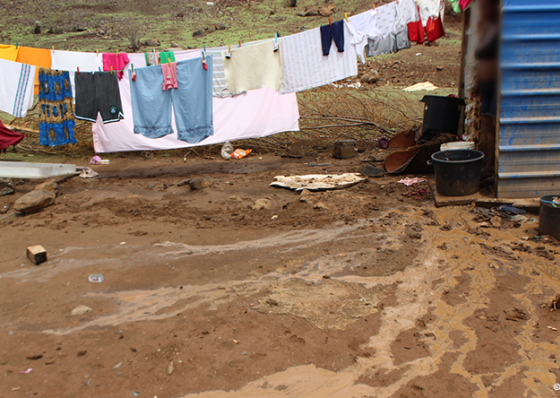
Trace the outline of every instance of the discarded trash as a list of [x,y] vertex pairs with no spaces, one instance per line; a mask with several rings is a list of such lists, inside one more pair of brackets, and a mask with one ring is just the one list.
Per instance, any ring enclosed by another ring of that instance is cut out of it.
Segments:
[[124,245],[127,243],[125,242],[121,242],[120,245]]
[[421,82],[423,83],[418,83],[414,85],[404,88],[403,90],[408,92],[421,91],[432,91],[438,89],[436,88],[439,88],[430,82]]
[[133,396],[138,396],[141,394],[137,392],[133,392],[133,394],[132,392]]
[[41,246],[39,245],[35,245],[37,246],[31,246],[27,247],[27,256],[32,263],[36,265],[40,265],[42,263],[47,261],[47,253],[45,249]]
[[174,371],[174,366],[173,359],[168,365],[166,370],[168,375],[172,375]]
[[30,374],[28,373],[32,372],[33,369],[31,368],[29,368],[24,371],[19,372],[22,374]]
[[104,279],[103,275],[99,274],[90,274],[88,277],[88,281],[92,283],[100,283],[104,281]]
[[278,215],[273,215],[271,219],[274,220],[278,219]]
[[72,310],[69,315],[72,316],[77,316],[85,314],[85,313],[93,311],[93,309],[85,305],[79,305]]
[[230,142],[226,142],[223,146],[221,150],[221,155],[223,159],[227,160],[231,159],[231,156],[233,152],[233,147]]
[[324,163],[318,164],[313,162],[309,162],[308,165],[308,166],[313,167],[323,167],[328,166],[331,164],[329,163]]
[[119,363],[115,365],[112,369],[115,370],[119,369],[123,366],[123,362],[119,362]]
[[99,156],[96,155],[91,158],[89,164],[92,165],[97,165],[101,164],[102,160]]
[[240,354],[243,355],[247,355],[247,353],[248,352],[244,351]]
[[378,143],[380,148],[384,149],[388,148],[389,141],[390,140],[385,137],[382,137],[378,139]]
[[275,186],[301,191],[305,189],[312,190],[326,190],[347,188],[363,181],[365,181],[365,178],[359,177],[359,173],[346,173],[344,174],[320,175],[286,176],[278,176],[274,177],[276,181],[270,184],[271,186]]
[[410,187],[415,185],[419,183],[426,182],[426,180],[418,177],[412,178],[407,177],[398,181],[398,183],[406,185],[408,187]]
[[102,165],[105,165],[110,164],[110,160],[108,159],[102,159],[101,162]]
[[93,178],[98,176],[99,174],[92,169],[88,167],[83,167],[80,172],[79,177],[84,178]]
[[236,159],[241,159],[249,155],[252,151],[251,149],[245,150],[240,149],[236,149],[231,155],[231,158]]

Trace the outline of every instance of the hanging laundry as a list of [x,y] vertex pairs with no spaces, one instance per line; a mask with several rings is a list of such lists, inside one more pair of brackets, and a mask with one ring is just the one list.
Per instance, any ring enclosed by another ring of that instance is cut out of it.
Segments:
[[467,8],[472,4],[473,0],[459,0],[459,5],[460,9],[464,11]]
[[172,62],[176,62],[175,56],[174,52],[173,52],[167,51],[169,52],[160,52],[159,55],[159,63],[161,64],[168,63],[168,61]]
[[155,48],[152,52],[146,53],[145,52],[145,57],[147,66],[155,66],[159,64],[159,53],[155,52]]
[[320,30],[321,34],[322,49],[324,57],[329,55],[333,40],[339,52],[344,52],[344,21],[338,21],[328,25],[321,26]]
[[381,39],[385,37],[392,33],[396,33],[397,23],[397,8],[396,1],[392,2],[376,8],[377,12],[377,25],[380,32]]
[[114,54],[112,53],[103,53],[103,70],[108,72],[112,70],[116,72],[119,80],[123,78],[123,71],[130,62],[128,55],[125,53]]
[[377,10],[371,10],[366,12],[349,17],[348,26],[353,36],[352,42],[356,47],[356,52],[362,63],[365,63],[364,50],[368,43],[368,39],[376,39],[381,37],[381,33],[377,26],[378,25],[377,16]]
[[444,28],[440,16],[434,19],[430,18],[427,23],[426,28],[426,34],[427,38],[430,43],[435,41],[441,37],[443,37],[445,34]]
[[451,3],[453,10],[456,14],[459,14],[462,10],[459,4],[459,0],[449,0],[450,4]]
[[402,30],[406,28],[409,23],[418,21],[419,15],[417,5],[414,0],[400,0],[396,2],[397,16],[396,20],[395,33],[402,32]]
[[119,87],[117,73],[103,72],[104,73],[94,72],[80,72],[75,75],[75,116],[77,119],[96,122],[98,114],[101,116],[103,123],[108,123],[117,122],[124,118],[122,107]]
[[232,57],[224,60],[225,76],[229,92],[235,95],[247,91],[268,87],[278,91],[282,83],[282,58],[281,54],[282,50],[274,52],[274,41],[266,41],[261,43],[232,50]]
[[16,117],[22,117],[26,116],[27,112],[33,105],[34,80],[36,69],[34,66],[28,65],[6,60],[0,59],[0,110],[8,113]]
[[[17,62],[35,66],[35,67],[40,68],[51,68],[51,51],[47,49],[24,47],[19,47],[17,58]],[[35,85],[34,94],[37,95],[39,91],[38,68],[35,72]]]
[[4,150],[4,153],[9,146],[14,146],[20,143],[25,137],[25,135],[16,132],[11,130],[4,126],[4,125],[0,120],[0,152]]
[[17,59],[18,51],[18,47],[11,45],[6,45],[0,44],[0,59],[2,59],[12,61],[16,61]]
[[351,45],[353,37],[346,23],[344,24],[345,52],[332,52],[326,57],[317,49],[321,48],[321,36],[319,28],[309,30],[282,38],[280,42],[283,68],[281,93],[289,93],[301,91],[321,86],[356,75],[358,71],[357,67],[355,46]]
[[387,36],[374,40],[368,39],[368,44],[366,47],[366,54],[368,57],[394,53],[398,51],[396,37],[394,34],[390,34]]
[[[151,139],[139,134],[134,134],[134,123],[133,118],[127,117],[118,123],[102,124],[100,118],[92,126],[94,148],[96,153],[133,151],[152,150],[164,150],[222,143],[229,141],[263,137],[287,131],[299,131],[299,115],[297,97],[295,93],[282,95],[269,88],[258,89],[232,97],[223,98],[213,97],[213,112],[214,134],[200,143],[192,144],[177,139],[176,129],[174,126],[174,133],[157,139]],[[130,71],[125,71],[125,76],[119,83],[124,114],[132,116],[132,109],[130,85],[139,82],[131,82]]]
[[103,61],[103,55],[101,54],[82,52],[51,50],[51,56],[52,64],[51,68],[54,69],[66,71],[75,71],[79,68],[81,72],[94,72],[104,68]]
[[[418,21],[414,22],[410,22],[408,25],[409,40],[412,42],[416,42],[418,44],[423,44],[425,39],[425,29],[421,19],[420,14],[418,17]],[[417,7],[418,9],[419,11],[419,7]]]
[[50,69],[39,69],[39,76],[40,87],[39,94],[40,120],[40,144],[47,146],[57,146],[77,142],[74,136],[74,129],[75,125],[72,96],[72,91],[69,73]]
[[177,133],[178,139],[193,143],[198,143],[213,134],[212,101],[212,57],[208,55],[207,60],[208,71],[203,69],[201,59],[195,59],[177,62],[177,73],[178,89],[165,91],[161,89],[164,82],[163,75],[160,67],[154,67],[140,68],[136,70],[137,77],[134,83],[130,75],[131,98],[134,123],[134,133],[143,135],[150,138],[159,138],[173,133],[172,122],[172,109],[173,109],[178,132]]
[[395,38],[397,51],[400,51],[411,47],[411,41],[410,43],[408,28],[405,26],[402,30],[395,35]]
[[166,63],[161,65],[164,81],[162,87],[163,90],[178,89],[177,76],[177,65],[174,61],[173,63]]
[[423,26],[426,27],[427,25],[427,21],[431,18],[435,19],[439,17],[443,17],[444,7],[444,0],[417,0],[419,8],[419,15],[423,23]]

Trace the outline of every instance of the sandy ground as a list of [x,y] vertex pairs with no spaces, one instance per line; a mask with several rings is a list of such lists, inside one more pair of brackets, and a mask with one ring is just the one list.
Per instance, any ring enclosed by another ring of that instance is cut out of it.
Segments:
[[[29,216],[0,215],[0,397],[275,397],[551,397],[560,375],[560,313],[548,307],[560,288],[557,244],[527,240],[537,234],[537,221],[518,224],[495,217],[484,229],[470,207],[435,208],[429,197],[419,200],[406,196],[410,189],[396,183],[396,177],[372,179],[347,189],[313,194],[303,203],[299,193],[269,186],[275,175],[348,172],[360,171],[360,159],[336,160],[324,155],[306,160],[257,155],[240,161],[167,159],[158,161],[117,158],[108,166],[95,166],[101,176],[90,180],[74,178],[60,184],[55,204]],[[34,267],[25,257],[25,247],[41,243],[49,252],[49,262]],[[213,177],[215,186],[196,192],[178,182],[201,175]],[[33,189],[37,181],[20,184],[16,195],[0,198],[0,208],[11,205],[16,198]],[[68,316],[77,305],[87,305],[94,310],[81,316]],[[271,208],[251,210],[255,200],[268,198]],[[89,274],[104,274],[103,283],[88,283]],[[325,167],[308,167],[308,161],[331,163]]]

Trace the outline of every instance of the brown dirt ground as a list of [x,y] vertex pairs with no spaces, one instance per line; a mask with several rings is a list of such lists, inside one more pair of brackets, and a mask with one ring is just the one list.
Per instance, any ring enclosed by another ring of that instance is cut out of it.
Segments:
[[[18,184],[16,195],[0,197],[0,207],[9,209],[0,219],[0,289],[0,397],[128,397],[136,393],[146,397],[275,397],[472,397],[553,396],[558,376],[560,314],[545,307],[560,289],[557,257],[560,249],[553,243],[536,243],[526,239],[535,234],[536,222],[485,229],[482,235],[470,207],[434,208],[430,196],[421,201],[406,196],[408,190],[393,177],[372,179],[347,189],[313,194],[307,204],[294,192],[268,186],[276,174],[359,172],[361,159],[337,160],[323,152],[312,158],[295,159],[256,154],[241,161],[117,158],[107,166],[95,166],[101,176],[90,180],[74,178],[61,183],[55,204],[28,216],[15,216],[10,209],[14,200],[33,189],[37,181]],[[41,243],[49,252],[49,261],[37,267],[25,258],[25,247]],[[216,184],[198,192],[178,182],[200,175],[210,175]],[[269,198],[272,207],[257,211],[250,209],[256,199]],[[82,303],[94,311],[73,318],[69,312]],[[104,283],[88,283],[88,274],[104,274]],[[307,166],[308,161],[331,164],[320,168]],[[328,208],[316,209],[314,203],[321,201]]]

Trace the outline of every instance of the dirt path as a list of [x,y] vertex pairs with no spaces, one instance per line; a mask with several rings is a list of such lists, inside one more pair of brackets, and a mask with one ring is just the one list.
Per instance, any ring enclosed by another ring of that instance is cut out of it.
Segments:
[[[430,200],[416,200],[403,195],[409,191],[391,177],[368,181],[348,189],[313,195],[305,204],[295,192],[269,187],[274,175],[359,171],[360,160],[341,161],[326,159],[332,165],[318,169],[305,165],[306,160],[256,156],[240,161],[142,161],[118,158],[108,166],[99,166],[100,177],[91,181],[77,178],[62,183],[54,205],[27,217],[0,216],[3,249],[0,254],[0,396],[13,397],[214,397],[551,397],[558,378],[560,314],[546,307],[560,290],[557,245],[525,239],[536,235],[537,221],[519,225],[493,218],[493,228],[482,228],[469,207],[435,209]],[[25,257],[25,246],[41,243],[49,252],[49,261],[35,268]],[[203,174],[213,177],[215,186],[194,192],[178,182]],[[16,196],[0,198],[1,209],[35,186],[29,182],[19,186]],[[255,211],[249,206],[262,197],[272,202],[271,208]],[[80,316],[67,315],[80,303],[94,310]],[[104,274],[104,283],[88,283],[88,274]]]

